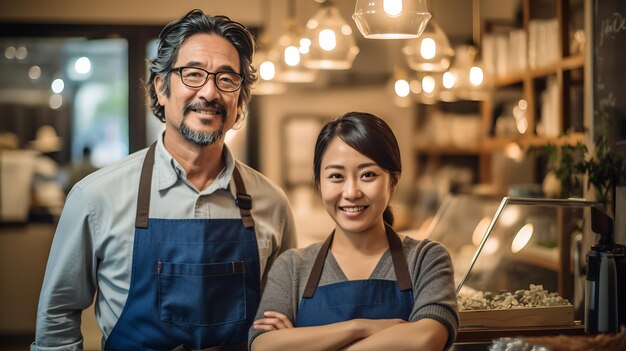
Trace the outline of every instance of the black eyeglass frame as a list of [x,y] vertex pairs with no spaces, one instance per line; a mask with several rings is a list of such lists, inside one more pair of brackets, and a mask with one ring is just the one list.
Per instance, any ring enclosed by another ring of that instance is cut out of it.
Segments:
[[[168,71],[169,73],[176,72],[179,74],[182,83],[186,86],[192,88],[200,88],[207,84],[211,75],[215,75],[215,84],[218,90],[228,93],[238,91],[241,87],[243,83],[244,79],[243,74],[231,71],[226,71],[210,72],[202,68],[197,67],[193,66],[181,66],[172,68]],[[184,78],[182,73],[184,69],[193,69],[202,71],[206,73],[205,79],[203,83],[199,85],[191,85],[185,82]],[[221,74],[230,74],[235,75],[240,77],[241,79],[236,89],[231,90],[223,89],[220,85],[218,77]]]

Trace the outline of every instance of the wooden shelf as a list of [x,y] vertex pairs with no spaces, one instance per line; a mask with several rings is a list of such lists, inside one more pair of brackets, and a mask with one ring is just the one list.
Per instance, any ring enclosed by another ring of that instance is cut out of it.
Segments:
[[558,72],[572,70],[584,67],[585,59],[583,55],[576,55],[563,58],[563,59],[555,63],[538,68],[519,72],[504,76],[494,78],[494,88],[501,88],[516,84],[522,84],[526,79],[530,78],[535,79],[558,74]]
[[588,138],[586,134],[582,133],[571,133],[561,137],[553,138],[549,138],[532,135],[522,135],[516,138],[510,137],[512,138],[487,138],[482,141],[482,146],[483,152],[492,152],[495,150],[502,149],[511,143],[515,143],[521,146],[523,149],[531,146],[540,146],[548,144],[552,144],[557,146],[566,145],[564,144],[574,145],[579,142],[585,143]]
[[[585,68],[587,47],[575,54],[569,54],[571,24],[570,16],[580,16],[570,5],[573,0],[555,0],[542,3],[532,0],[521,0],[521,23],[512,18],[509,22],[510,26],[498,29],[493,33],[500,33],[507,28],[522,29],[526,31],[528,41],[531,20],[554,18],[558,24],[558,30],[554,34],[558,36],[558,55],[553,63],[536,68],[531,68],[491,79],[490,89],[480,90],[485,97],[479,101],[468,99],[454,102],[474,102],[480,119],[479,140],[471,139],[475,143],[465,146],[424,144],[423,139],[414,141],[413,149],[418,177],[422,166],[440,167],[458,162],[455,166],[471,169],[474,173],[474,182],[486,184],[495,182],[493,169],[502,163],[493,157],[495,153],[505,149],[512,144],[517,144],[524,150],[530,147],[535,147],[551,144],[558,147],[565,144],[574,145],[579,142],[589,145],[589,135],[581,132],[571,133],[561,137],[545,137],[537,134],[540,124],[553,135],[567,133],[569,129],[583,130],[586,119],[580,115],[586,112],[584,96],[588,95],[585,75],[578,72]],[[508,137],[497,137],[491,136],[496,125],[496,119],[500,116],[512,115],[512,111],[499,112],[502,107],[510,108],[515,99],[524,100],[526,105],[525,116],[527,124],[526,134]],[[438,110],[443,113],[464,114],[448,106],[449,102],[440,102],[435,109],[432,105],[418,103],[420,119],[436,116],[431,110]],[[545,165],[537,163],[536,172],[526,180],[530,183],[541,183]],[[437,133],[453,133],[443,128],[439,128]],[[421,130],[415,134],[424,135],[425,130]],[[422,121],[421,127],[430,125]],[[508,58],[498,57],[499,62]],[[591,11],[587,5],[583,11]],[[545,161],[539,157],[538,162]],[[464,131],[453,130],[460,133]],[[541,11],[536,7],[541,6]]]
[[483,139],[480,144],[469,145],[464,147],[449,145],[451,146],[433,146],[415,145],[414,150],[417,154],[429,156],[445,156],[447,155],[454,156],[490,154],[497,150],[503,149],[512,143],[518,144],[523,148],[534,146],[540,146],[548,144],[559,146],[566,144],[573,145],[579,142],[585,143],[588,138],[586,134],[582,133],[572,133],[558,138],[550,138],[528,135],[522,135],[516,138],[492,137]]
[[441,156],[452,155],[450,156],[459,155],[461,156],[466,155],[477,155],[484,152],[484,148],[480,145],[477,144],[464,147],[454,146],[426,146],[416,145],[414,151],[420,154],[431,156]]

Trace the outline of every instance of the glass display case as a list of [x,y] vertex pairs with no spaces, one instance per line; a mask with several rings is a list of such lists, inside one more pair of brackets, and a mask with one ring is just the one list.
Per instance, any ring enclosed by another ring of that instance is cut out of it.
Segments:
[[[596,238],[589,228],[591,206],[601,207],[600,203],[577,199],[516,198],[512,197],[497,198],[472,195],[452,195],[445,200],[427,230],[429,239],[437,241],[446,246],[450,253],[455,273],[455,283],[459,299],[485,293],[490,296],[510,292],[516,299],[508,298],[509,307],[522,307],[521,295],[535,294],[536,291],[543,290],[543,303],[550,307],[559,303],[546,301],[555,296],[571,302],[567,318],[582,320],[584,312],[585,254]],[[558,323],[547,318],[537,323]],[[491,309],[507,309],[491,305]],[[508,314],[505,318],[518,318]],[[499,303],[504,304],[504,296]]]

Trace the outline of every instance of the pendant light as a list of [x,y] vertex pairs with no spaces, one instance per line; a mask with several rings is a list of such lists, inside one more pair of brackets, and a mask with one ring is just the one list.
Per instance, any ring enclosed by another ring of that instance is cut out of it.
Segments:
[[414,72],[407,69],[403,66],[396,65],[393,72],[388,82],[388,90],[392,92],[394,104],[398,107],[405,108],[412,106],[414,97],[415,95],[420,93],[421,89],[421,86],[414,75]]
[[314,81],[317,77],[318,72],[307,67],[304,64],[308,55],[308,42],[303,40],[303,32],[295,18],[295,0],[289,0],[288,5],[288,17],[285,22],[285,31],[279,38],[274,48],[275,54],[279,56],[275,58],[276,72],[276,80],[281,82],[292,83],[309,83]]
[[321,9],[307,22],[305,32],[305,44],[310,44],[308,56],[305,60],[305,66],[312,69],[337,70],[341,70],[350,69],[359,51],[354,38],[351,27],[341,16],[338,9],[332,5],[331,1],[324,1],[321,5]]
[[365,38],[372,39],[406,39],[419,37],[422,33],[431,17],[427,7],[426,0],[356,0],[355,11],[352,17],[361,33]]
[[473,28],[473,44],[461,46],[457,47],[455,61],[449,71],[449,81],[454,81],[454,85],[453,89],[456,96],[461,99],[474,100],[484,100],[487,96],[488,91],[491,86],[491,77],[487,75],[479,53],[480,35],[480,17],[479,0],[472,0],[472,6]]
[[419,38],[411,39],[407,40],[402,50],[405,57],[410,68],[419,72],[444,72],[450,67],[454,52],[445,33],[433,18],[428,23],[425,30]]
[[[275,52],[275,50],[271,50],[271,41],[268,34],[270,32],[267,26],[259,36],[258,48],[255,52],[253,59],[252,66],[256,68],[258,79],[252,87],[250,92],[254,95],[276,95],[283,94],[286,90],[286,84],[276,80],[276,63],[278,55]],[[269,26],[272,22],[270,19],[271,10],[270,12],[269,0],[264,0],[263,14]]]
[[252,94],[257,95],[276,95],[283,94],[286,90],[287,87],[285,83],[276,80],[276,64],[275,66],[276,59],[271,59],[272,56],[276,57],[277,55],[271,55],[272,52],[264,49],[265,45],[263,45],[264,39],[259,40],[261,49],[256,51],[253,58],[253,65],[257,70],[258,79],[251,89]]

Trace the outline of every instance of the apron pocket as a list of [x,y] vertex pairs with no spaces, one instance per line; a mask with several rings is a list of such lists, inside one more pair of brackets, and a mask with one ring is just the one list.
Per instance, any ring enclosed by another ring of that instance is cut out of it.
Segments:
[[232,262],[207,264],[174,263],[158,261],[158,290],[160,315],[161,321],[204,326],[218,325],[246,320],[245,266],[244,262]]

